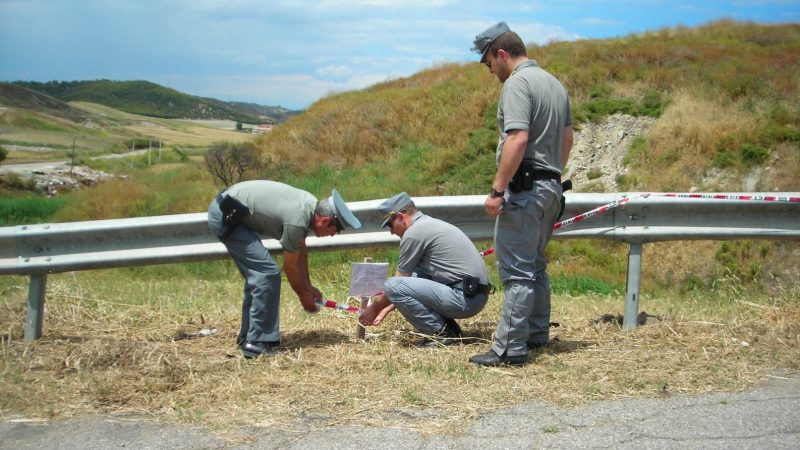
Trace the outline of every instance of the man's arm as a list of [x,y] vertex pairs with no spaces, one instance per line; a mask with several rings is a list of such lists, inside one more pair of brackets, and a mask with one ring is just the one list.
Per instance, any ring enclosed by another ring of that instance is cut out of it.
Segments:
[[[503,144],[502,154],[494,180],[492,184],[492,189],[502,192],[506,189],[511,179],[514,175],[523,159],[527,147],[528,137],[528,132],[525,130],[512,130],[509,131]],[[485,208],[488,215],[493,216],[499,215],[502,211],[503,198],[499,197],[495,198],[488,196],[485,202]]]
[[[389,300],[387,296],[382,292],[377,296],[372,298],[372,300],[365,310],[360,313],[359,321],[363,326],[379,325],[383,320],[395,307]],[[400,277],[406,277],[411,275],[410,273],[397,271],[395,276]]]
[[307,248],[304,241],[299,251],[294,253],[283,251],[284,261],[284,270],[291,286],[297,295],[300,302],[305,310],[311,312],[317,312],[319,308],[316,304],[316,300],[321,297],[321,293],[312,285],[309,278],[308,269]]

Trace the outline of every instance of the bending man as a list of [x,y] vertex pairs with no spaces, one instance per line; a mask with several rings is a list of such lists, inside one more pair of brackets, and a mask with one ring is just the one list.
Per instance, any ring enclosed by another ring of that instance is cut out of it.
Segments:
[[236,341],[245,358],[254,358],[260,355],[272,355],[280,344],[279,321],[279,309],[281,278],[280,269],[261,241],[262,237],[279,240],[283,251],[285,273],[304,310],[313,313],[318,311],[316,301],[324,296],[309,280],[307,249],[304,241],[311,230],[317,236],[331,236],[343,230],[345,225],[357,230],[362,224],[349,210],[340,195],[334,189],[330,198],[318,200],[308,192],[274,181],[254,180],[237,183],[219,194],[211,203],[208,210],[209,227],[226,247],[245,281],[241,327]]

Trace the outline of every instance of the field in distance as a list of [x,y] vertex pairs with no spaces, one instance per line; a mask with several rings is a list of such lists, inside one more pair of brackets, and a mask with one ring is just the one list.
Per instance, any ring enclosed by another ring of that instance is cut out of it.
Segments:
[[98,104],[83,102],[70,102],[69,106],[80,113],[80,120],[71,120],[67,117],[54,115],[50,111],[4,106],[0,112],[0,144],[9,151],[5,164],[63,159],[69,155],[74,144],[77,152],[84,156],[93,156],[130,151],[132,144],[139,148],[148,146],[151,140],[154,147],[165,146],[206,147],[217,141],[243,142],[253,139],[253,134],[236,130],[235,121],[219,120],[166,119],[131,114]]

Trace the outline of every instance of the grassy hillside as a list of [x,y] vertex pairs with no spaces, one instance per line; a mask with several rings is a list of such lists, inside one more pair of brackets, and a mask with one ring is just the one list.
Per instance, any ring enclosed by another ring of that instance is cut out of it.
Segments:
[[53,81],[45,83],[33,82],[16,82],[15,84],[37,91],[42,92],[65,102],[76,101],[90,102],[100,104],[131,113],[163,118],[218,119],[239,121],[249,123],[278,122],[286,116],[287,111],[275,108],[274,115],[271,107],[244,106],[209,98],[204,98],[185,94],[172,89],[147,81],[127,81],[93,80],[91,81]]
[[[562,80],[569,90],[576,124],[599,120],[614,112],[661,117],[655,129],[630,152],[628,161],[636,175],[627,180],[626,188],[646,190],[677,189],[739,189],[738,177],[759,167],[768,172],[762,189],[799,190],[800,106],[798,84],[800,52],[800,25],[767,26],[723,21],[692,29],[680,28],[627,36],[615,39],[562,42],[529,48],[529,56]],[[307,111],[258,141],[265,156],[276,167],[311,173],[323,165],[350,172],[355,167],[370,167],[357,175],[387,179],[384,195],[403,188],[414,194],[485,192],[490,182],[496,139],[495,109],[500,83],[478,62],[464,65],[445,65],[359,91],[330,96],[315,103]],[[702,180],[712,172],[726,171],[733,176],[716,176],[706,183]],[[414,158],[415,165],[395,165],[402,158]],[[412,180],[396,171],[413,173]]]
[[20,85],[0,82],[0,105],[11,106],[22,109],[45,112],[53,116],[79,123],[87,119],[87,115],[83,112],[70,106],[70,105],[47,94],[38,91],[32,90]]

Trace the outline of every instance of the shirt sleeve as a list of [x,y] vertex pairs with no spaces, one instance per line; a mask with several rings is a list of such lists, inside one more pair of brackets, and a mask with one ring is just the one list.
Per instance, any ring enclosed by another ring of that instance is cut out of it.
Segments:
[[307,235],[307,232],[305,228],[291,225],[286,225],[283,229],[283,234],[280,240],[280,243],[284,251],[291,253],[295,253],[300,250]]
[[503,131],[507,133],[512,130],[522,130],[529,131],[531,119],[531,113],[533,106],[527,83],[523,77],[517,76],[513,76],[507,79],[503,87],[501,97],[501,101],[503,112]]
[[417,268],[424,253],[424,242],[421,241],[412,237],[404,236],[400,244],[400,253],[397,271],[402,272],[411,273]]

